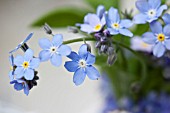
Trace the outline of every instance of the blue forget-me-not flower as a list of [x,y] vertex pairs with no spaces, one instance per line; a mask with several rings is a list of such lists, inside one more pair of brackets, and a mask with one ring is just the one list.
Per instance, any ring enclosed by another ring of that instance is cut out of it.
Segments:
[[68,56],[71,60],[72,58],[72,61],[67,61],[64,66],[65,66],[66,69],[70,72],[74,72],[73,81],[76,84],[74,85],[78,85],[82,84],[85,79],[86,75],[92,80],[97,80],[100,76],[99,72],[98,71],[95,67],[91,66],[95,63],[95,56],[91,54],[91,53],[87,51],[87,45],[85,44],[83,44],[80,48],[78,52],[78,54],[74,52],[70,52],[72,53]]
[[9,58],[10,66],[11,64],[10,69],[10,71],[8,75],[9,75],[10,80],[13,80],[14,78],[14,58],[13,54],[10,54]]
[[30,33],[26,38],[26,39],[21,42],[15,49],[9,52],[10,54],[17,51],[20,47],[21,48],[22,45],[32,38],[33,34],[34,33]]
[[14,89],[18,91],[22,90],[23,89],[25,94],[28,95],[29,94],[29,90],[30,90],[28,85],[27,82],[21,79],[17,79],[19,80],[14,80],[10,82],[10,84],[14,84]]
[[131,27],[133,24],[131,20],[126,19],[122,20],[120,18],[120,14],[119,16],[118,10],[112,7],[109,9],[107,16],[106,14],[106,24],[108,28],[107,28],[111,35],[115,35],[120,34],[127,36],[132,37],[133,35],[127,28]]
[[19,79],[23,77],[27,80],[32,80],[34,77],[34,69],[38,67],[40,63],[40,62],[39,58],[33,58],[33,51],[31,49],[27,49],[27,50],[24,55],[24,56],[19,55],[15,58],[14,59],[14,64],[18,67],[14,70],[16,71],[14,72],[17,79]]
[[62,35],[58,34],[54,36],[51,42],[50,41],[49,39],[45,38],[40,39],[39,42],[40,47],[43,49],[39,54],[39,55],[41,62],[42,62],[46,61],[50,59],[51,63],[55,66],[60,66],[62,63],[62,56],[66,56],[70,54],[71,52],[71,48],[69,46],[61,44],[63,43],[63,39]]
[[155,21],[151,23],[150,26],[152,32],[148,32],[144,33],[142,37],[143,37],[143,41],[146,43],[150,44],[154,44],[153,50],[153,54],[157,57],[159,57],[163,56],[166,50],[166,49],[170,50],[170,24],[167,25],[163,28],[161,24],[159,22]]
[[137,0],[136,2],[136,6],[137,8],[140,12],[140,14],[135,15],[134,18],[134,23],[139,24],[145,24],[147,22],[151,23],[153,21],[159,19],[157,18],[161,16],[163,11],[167,9],[167,5],[162,5],[161,7],[161,0],[147,0],[149,1],[145,0]]

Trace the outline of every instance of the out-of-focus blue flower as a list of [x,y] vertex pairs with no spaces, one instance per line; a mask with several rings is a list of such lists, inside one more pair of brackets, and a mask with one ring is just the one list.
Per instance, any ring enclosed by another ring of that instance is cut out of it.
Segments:
[[78,54],[74,52],[70,52],[72,53],[68,56],[71,60],[72,58],[72,61],[67,61],[64,66],[65,66],[66,69],[70,72],[74,72],[73,81],[76,84],[74,85],[78,85],[82,84],[85,79],[86,75],[92,80],[97,80],[100,76],[99,72],[98,71],[95,67],[91,66],[95,63],[95,56],[91,54],[91,53],[87,51],[87,45],[85,44],[83,44],[80,48],[78,52]]
[[19,79],[17,80],[11,81],[10,84],[14,84],[14,89],[18,91],[19,91],[23,89],[25,94],[28,95],[29,93],[29,89],[30,91],[28,84],[26,83],[27,82],[21,79]]
[[29,40],[30,40],[33,35],[33,33],[30,33],[26,38],[26,39],[21,42],[15,49],[9,52],[10,54],[17,51],[21,46]]
[[155,21],[151,23],[150,26],[152,32],[148,32],[144,33],[142,37],[143,37],[143,41],[148,44],[154,44],[153,50],[153,54],[157,57],[159,57],[163,56],[166,50],[166,49],[170,50],[170,25],[166,25],[163,29],[162,26],[159,22]]
[[27,49],[27,50],[24,55],[25,56],[21,56],[19,55],[15,58],[14,59],[14,64],[18,67],[16,68],[14,73],[15,73],[17,79],[21,79],[23,77],[27,80],[32,80],[34,77],[34,69],[38,67],[40,63],[40,62],[39,58],[33,58],[33,51],[31,49]]
[[141,37],[134,37],[132,38],[131,39],[131,47],[133,50],[145,52],[151,53],[152,51],[153,45],[146,44],[145,41],[144,43]]
[[39,54],[40,59],[42,62],[46,61],[50,59],[50,60],[52,64],[52,65],[56,66],[60,66],[62,63],[62,56],[66,56],[70,54],[71,52],[71,48],[69,46],[61,44],[63,43],[63,39],[62,35],[58,34],[54,36],[51,42],[50,41],[49,39],[45,38],[40,39],[39,42],[40,47],[43,49]]
[[130,28],[133,24],[132,21],[127,19],[121,20],[119,15],[118,10],[112,7],[111,7],[108,12],[108,15],[106,15],[106,24],[108,28],[107,28],[111,35],[115,35],[120,34],[131,37],[134,35],[126,28]]
[[161,0],[137,0],[136,2],[136,6],[137,8],[141,13],[134,16],[134,23],[139,24],[145,24],[147,22],[151,23],[153,21],[158,19],[158,17],[160,17],[163,11],[167,9],[167,5],[164,5],[160,6],[161,4]]
[[14,79],[14,58],[13,54],[10,54],[9,59],[10,65],[11,65],[9,74],[8,74],[11,81]]
[[170,24],[170,14],[167,14],[167,13],[162,16],[164,17],[162,17],[165,23],[166,24]]

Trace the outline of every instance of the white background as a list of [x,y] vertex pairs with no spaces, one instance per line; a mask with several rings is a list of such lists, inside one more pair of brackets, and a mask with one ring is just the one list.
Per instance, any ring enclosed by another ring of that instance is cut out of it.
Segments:
[[[42,29],[36,28],[30,28],[29,25],[36,19],[50,11],[59,7],[73,6],[82,7],[86,7],[81,0],[0,0],[0,113],[62,113],[100,113],[101,108],[102,110],[103,97],[100,91],[100,80],[96,81],[92,81],[87,78],[81,86],[77,87],[73,84],[72,79],[73,74],[66,71],[63,67],[64,64],[58,68],[51,66],[50,62],[42,63],[39,68],[39,75],[40,79],[38,82],[38,86],[32,89],[29,96],[24,95],[22,91],[18,92],[14,90],[12,85],[9,84],[8,72],[9,70],[8,52],[12,49],[26,37],[30,32],[34,32],[34,36],[28,43],[35,52],[36,57],[41,49],[38,45],[38,39],[42,38],[47,36]],[[59,29],[54,29],[55,33],[64,33],[64,39],[66,40],[79,37],[78,35],[74,35],[69,33],[65,30]],[[129,8],[129,6],[134,7],[134,0],[129,0],[131,2],[127,2],[128,0],[122,0],[122,9]],[[76,52],[80,44],[76,43],[70,45]],[[124,4],[124,3],[126,2],[126,8]]]

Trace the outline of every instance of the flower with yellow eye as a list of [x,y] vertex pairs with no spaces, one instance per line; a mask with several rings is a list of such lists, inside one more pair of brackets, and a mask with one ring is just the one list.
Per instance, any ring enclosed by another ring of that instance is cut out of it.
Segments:
[[30,49],[29,49],[25,52],[24,56],[22,56],[18,55],[15,59],[14,57],[14,63],[17,67],[14,72],[16,77],[16,79],[20,79],[24,77],[26,80],[32,80],[34,77],[34,69],[37,68],[38,68],[38,67],[40,63],[40,62],[39,58],[34,58],[33,55],[33,51]]
[[153,53],[156,57],[160,57],[163,56],[166,51],[166,50],[170,50],[170,31],[169,33],[170,28],[170,24],[166,25],[163,29],[161,24],[162,23],[160,23],[156,21],[155,21],[151,23],[150,26],[152,32],[147,32],[144,34],[143,34],[142,38],[143,36],[143,41],[148,44],[154,44],[153,49]]

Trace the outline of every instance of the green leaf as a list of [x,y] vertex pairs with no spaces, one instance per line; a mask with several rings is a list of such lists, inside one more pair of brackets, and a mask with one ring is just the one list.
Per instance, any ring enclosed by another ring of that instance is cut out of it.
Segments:
[[43,25],[45,24],[43,23],[47,23],[52,27],[60,27],[73,26],[77,23],[82,23],[83,21],[84,16],[89,12],[90,12],[89,10],[85,9],[74,8],[70,7],[71,8],[64,8],[55,10],[41,17],[32,24],[33,27],[39,27]]
[[118,8],[120,0],[85,0],[85,2],[86,2],[90,5],[95,9],[96,9],[98,5],[104,5],[106,9],[110,9],[108,8],[113,7]]

